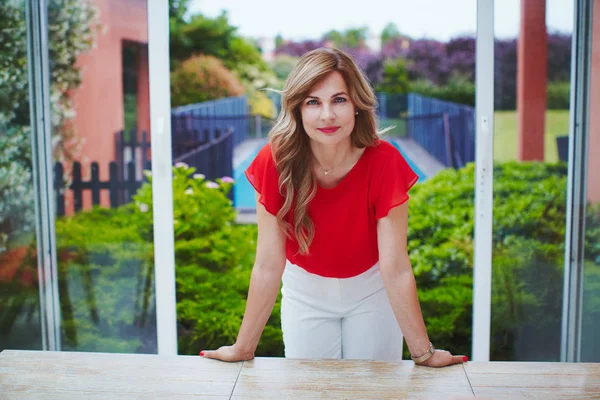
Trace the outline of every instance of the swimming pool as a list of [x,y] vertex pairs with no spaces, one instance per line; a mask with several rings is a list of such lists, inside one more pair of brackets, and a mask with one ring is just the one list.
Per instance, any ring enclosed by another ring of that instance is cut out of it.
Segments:
[[[245,159],[234,168],[234,177],[235,181],[234,188],[234,207],[239,210],[254,210],[256,207],[254,189],[245,176],[245,171],[254,159],[264,144],[260,144],[252,151],[248,155]],[[426,176],[414,162],[413,160],[409,159],[405,153],[395,141],[390,141],[400,152],[414,171],[419,177],[418,183],[426,179]]]
[[421,182],[425,180],[427,178],[426,176],[420,168],[415,164],[413,160],[408,157],[396,141],[391,141],[391,142],[399,151],[405,159],[411,168],[419,177],[418,181],[416,182]]

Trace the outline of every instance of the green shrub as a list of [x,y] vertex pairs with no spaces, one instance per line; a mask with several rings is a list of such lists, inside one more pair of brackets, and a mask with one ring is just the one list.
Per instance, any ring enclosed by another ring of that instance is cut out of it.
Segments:
[[[491,356],[495,360],[553,360],[558,353],[562,307],[566,177],[566,164],[512,163],[495,165]],[[112,210],[96,209],[58,220],[57,226],[63,340],[66,349],[101,351],[156,352],[153,245],[151,190],[152,176],[149,181],[141,188],[132,204]],[[198,350],[215,348],[234,342],[243,316],[256,244],[256,226],[237,226],[227,193],[231,188],[230,178],[210,183],[183,164],[174,169],[174,198],[177,316],[180,354],[197,354]],[[411,192],[409,233],[409,254],[419,289],[419,297],[430,337],[437,347],[466,354],[471,351],[474,211],[474,164],[459,170],[446,170],[418,185]],[[597,207],[589,207],[586,236],[585,326],[589,331],[600,316],[594,291],[600,283],[600,213]],[[257,350],[257,356],[283,356],[283,347],[279,317],[280,303],[278,299]]]
[[179,65],[177,69],[171,73],[171,89],[173,106],[178,106],[213,100],[225,97],[242,95],[244,92],[244,87],[233,71],[228,70],[218,58],[212,56],[199,55],[191,57]]
[[396,59],[392,59],[386,60],[384,64],[383,79],[381,83],[379,83],[377,90],[390,94],[400,94],[404,95],[408,93],[410,83],[409,82],[408,72],[405,59],[398,58]]
[[270,66],[276,76],[281,82],[285,82],[293,69],[297,63],[299,58],[297,57],[286,54],[279,54],[270,62]]
[[[153,238],[152,175],[147,173],[148,183],[142,186],[131,204],[115,209],[97,209],[57,220],[57,230],[63,323],[63,343],[66,350],[152,353],[156,351],[156,318],[154,282]],[[235,214],[227,195],[232,187],[232,179],[227,177],[211,182],[184,164],[179,164],[173,171],[174,213],[177,313],[180,354],[197,354],[200,349],[213,348],[234,342],[243,316],[256,244],[256,227],[252,225],[239,226],[234,223]],[[278,301],[258,348],[258,355],[283,355],[283,347],[280,329]]]
[[442,86],[437,86],[428,81],[422,80],[411,82],[410,87],[410,92],[422,95],[465,105],[475,106],[475,89],[474,82],[466,78],[458,76],[455,76],[450,78],[446,84]]
[[[512,162],[494,166],[493,256],[491,358],[499,360],[554,360],[559,353],[561,327],[566,195],[566,164],[520,163]],[[473,271],[474,201],[474,164],[459,170],[446,170],[414,188],[410,207],[409,240],[410,256],[418,284],[423,311],[432,341],[440,347],[450,349],[458,353],[470,353],[471,341],[472,308],[471,279]],[[591,228],[600,224],[591,222],[585,249],[586,259],[598,261],[600,229]],[[591,207],[587,217],[600,219]]]
[[552,82],[548,83],[547,88],[547,109],[552,110],[568,110],[570,107],[570,84],[567,80],[567,82]]

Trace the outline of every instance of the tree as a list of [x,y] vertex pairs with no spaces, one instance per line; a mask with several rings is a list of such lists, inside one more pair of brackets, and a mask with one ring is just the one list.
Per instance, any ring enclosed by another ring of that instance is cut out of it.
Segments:
[[408,71],[405,60],[401,59],[397,59],[393,60],[389,60],[385,61],[383,71],[383,77],[382,81],[378,86],[378,90],[391,94],[407,94],[409,89]]
[[341,47],[345,45],[345,40],[344,35],[340,32],[336,30],[330,30],[323,35],[322,38],[323,41],[331,41],[335,47]]
[[331,41],[335,47],[342,48],[360,48],[364,47],[368,34],[368,27],[357,27],[355,28],[349,28],[342,32],[336,30],[332,30],[326,33],[322,36],[322,40],[327,41]]
[[173,106],[177,106],[212,100],[224,97],[237,96],[244,93],[244,88],[236,76],[224,66],[220,60],[212,56],[198,55],[190,58],[181,64],[171,75],[171,84],[172,102]]
[[360,48],[364,47],[368,34],[368,27],[358,27],[356,28],[350,28],[346,30],[344,34],[345,40],[345,46],[352,48]]
[[275,58],[271,63],[271,67],[278,79],[282,80],[282,81],[286,80],[289,75],[298,61],[298,57],[291,56],[286,54],[282,54],[275,57]]
[[402,36],[397,27],[396,24],[392,23],[388,23],[384,28],[381,34],[381,41],[382,45],[384,45],[390,41],[394,39],[401,38]]
[[416,40],[411,42],[406,57],[409,61],[408,66],[411,80],[426,79],[435,84],[440,85],[444,84],[449,76],[449,66],[444,43],[433,40]]
[[169,18],[175,21],[180,22],[184,22],[184,18],[188,11],[189,0],[169,0]]
[[314,40],[308,40],[300,42],[288,41],[276,50],[275,53],[277,55],[286,54],[295,57],[299,57],[309,51],[322,47],[324,47],[325,43],[323,40],[316,41]]
[[[54,157],[58,159],[69,159],[74,157],[78,142],[76,135],[69,123],[70,118],[75,114],[69,94],[81,84],[80,72],[75,63],[79,55],[85,52],[92,47],[95,31],[98,26],[95,19],[96,11],[90,0],[57,0],[48,3],[48,25],[50,69],[50,90]],[[0,72],[0,84],[2,88],[0,95],[0,122],[8,126],[28,127],[29,123],[29,104],[27,56],[27,36],[23,2],[5,1],[0,3]]]
[[285,41],[282,35],[281,34],[277,34],[275,38],[275,49],[279,49],[285,42]]
[[201,54],[213,56],[219,58],[227,68],[237,72],[240,65],[254,65],[264,71],[268,70],[258,47],[237,33],[237,28],[229,24],[227,12],[223,11],[217,18],[210,18],[200,14],[193,15],[188,22],[172,22],[170,29],[170,50],[172,63],[171,67],[173,71],[178,64],[193,55]]
[[[24,2],[11,0],[0,2],[0,172],[0,253],[4,250],[7,243],[17,236],[32,232],[34,225],[32,182],[31,139],[29,105],[30,104],[27,49],[27,33]],[[77,57],[91,48],[96,28],[96,9],[89,0],[56,0],[48,3],[48,31],[50,70],[50,85],[52,142],[55,160],[75,159],[78,142],[76,134],[69,122],[75,114],[69,94],[80,85],[81,79],[76,63]]]

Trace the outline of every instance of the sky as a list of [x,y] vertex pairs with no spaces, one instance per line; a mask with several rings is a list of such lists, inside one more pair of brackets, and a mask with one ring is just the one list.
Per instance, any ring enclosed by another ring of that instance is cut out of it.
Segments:
[[[190,12],[199,12],[211,17],[218,16],[222,10],[227,10],[230,23],[238,27],[238,32],[243,36],[256,38],[263,37],[271,38],[280,33],[287,39],[299,40],[319,38],[322,34],[332,29],[341,30],[352,27],[368,26],[372,33],[378,35],[387,23],[394,22],[401,32],[415,38],[429,38],[445,41],[453,37],[467,34],[474,35],[476,30],[476,0],[304,0],[300,1],[280,0],[191,0]],[[514,37],[518,35],[520,0],[495,0],[495,36],[500,39]],[[574,0],[547,0],[546,19],[549,31],[572,32]]]

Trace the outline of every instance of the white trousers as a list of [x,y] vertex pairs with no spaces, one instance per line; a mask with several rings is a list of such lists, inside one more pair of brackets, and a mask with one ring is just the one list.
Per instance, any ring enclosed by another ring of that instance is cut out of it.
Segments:
[[321,277],[288,262],[285,268],[282,280],[281,320],[286,358],[362,359],[384,361],[398,361],[402,359],[403,336],[391,307],[383,282],[378,264],[362,274],[355,277],[342,279]]

